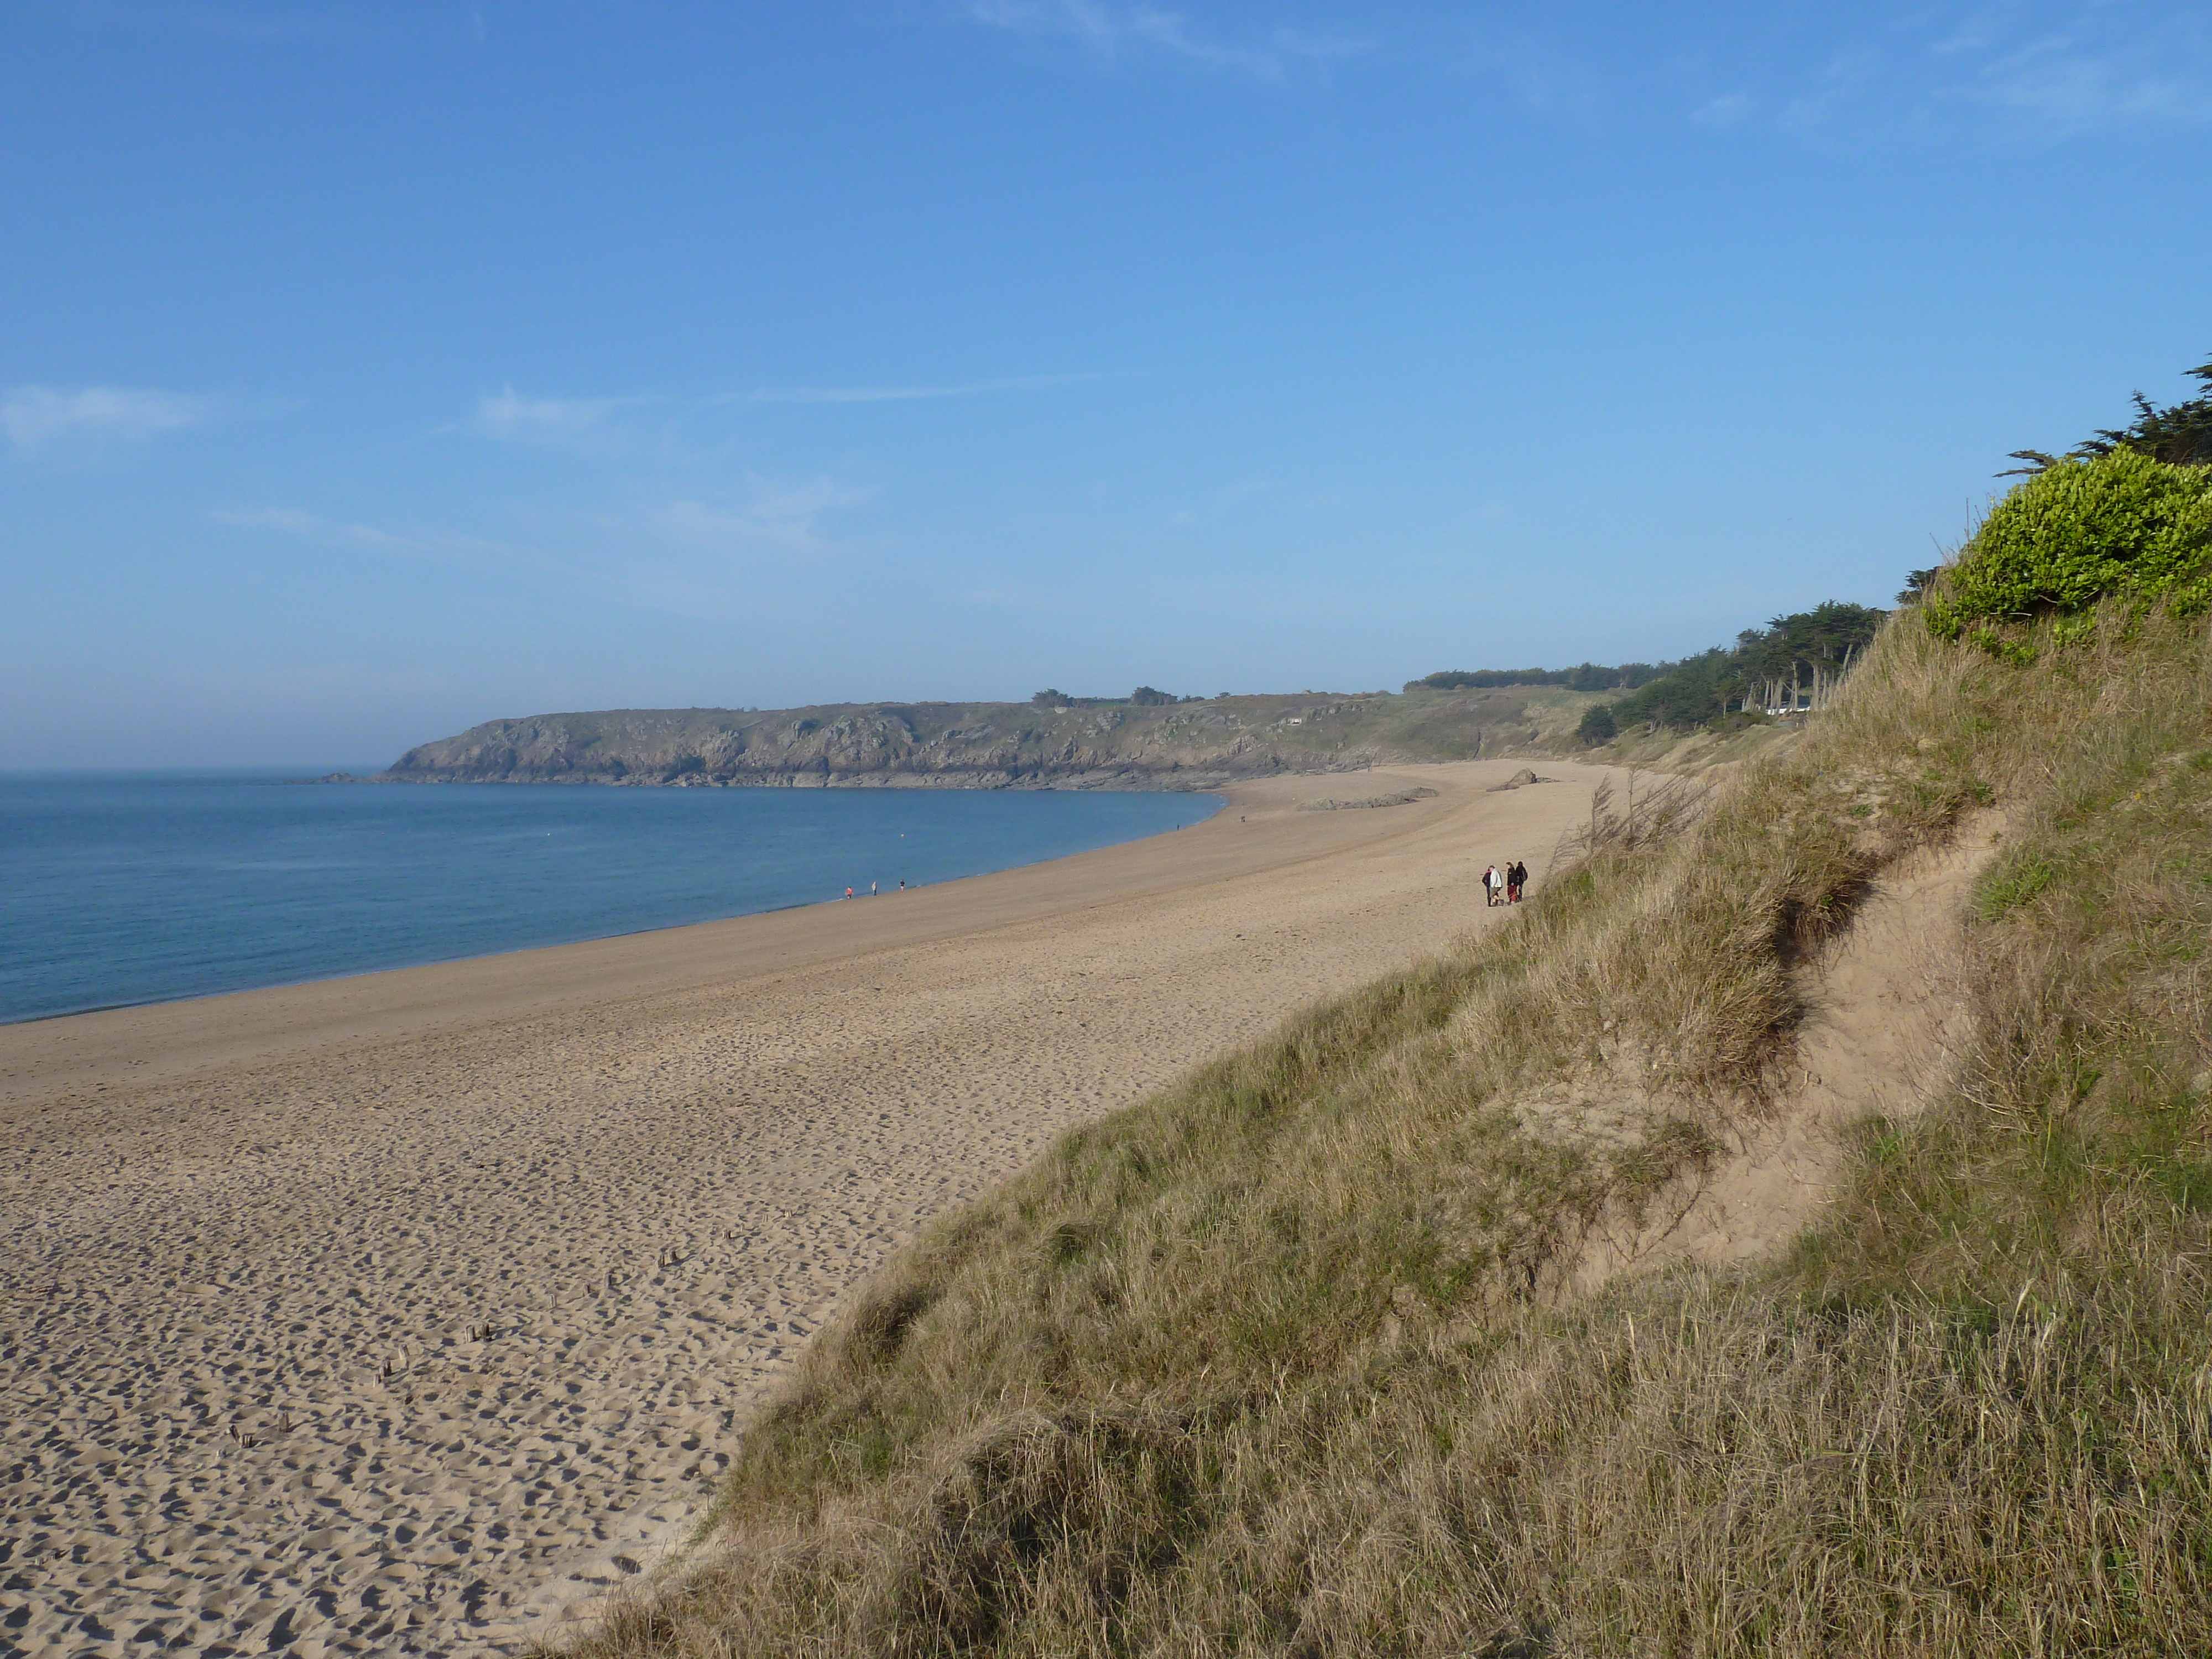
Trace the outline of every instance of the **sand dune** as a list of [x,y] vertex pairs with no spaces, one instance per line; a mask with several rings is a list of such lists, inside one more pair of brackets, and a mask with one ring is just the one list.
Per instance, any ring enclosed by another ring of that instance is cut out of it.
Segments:
[[1127,1103],[1313,998],[1345,989],[1506,915],[1485,910],[1474,880],[1484,863],[1519,854],[1538,871],[1600,774],[1569,767],[1563,783],[1488,793],[1518,762],[1376,769],[1359,793],[1436,787],[1437,797],[1378,810],[1297,813],[1321,780],[1238,784],[1215,819],[1146,842],[912,893],[457,964],[0,1029],[0,1651],[79,1654],[160,1643],[176,1651],[457,1653],[545,1636],[649,1557],[710,1490],[748,1410],[859,1277],[919,1224],[1022,1164],[1064,1127]]

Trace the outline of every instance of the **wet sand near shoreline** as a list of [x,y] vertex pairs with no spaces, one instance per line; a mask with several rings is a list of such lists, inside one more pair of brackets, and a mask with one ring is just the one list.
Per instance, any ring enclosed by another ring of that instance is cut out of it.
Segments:
[[[1523,763],[1504,760],[1242,783],[1206,823],[1073,858],[924,890],[481,960],[0,1029],[0,1653],[469,1653],[553,1638],[699,1512],[750,1409],[859,1279],[915,1228],[1030,1160],[1060,1131],[1137,1099],[1316,998],[1342,992],[1508,915],[1485,909],[1476,882],[1484,864],[1519,855],[1540,875],[1558,836],[1584,814],[1600,770],[1553,763],[1562,781],[1492,793]],[[1437,798],[1376,810],[1297,812],[1299,800],[1426,786]]]

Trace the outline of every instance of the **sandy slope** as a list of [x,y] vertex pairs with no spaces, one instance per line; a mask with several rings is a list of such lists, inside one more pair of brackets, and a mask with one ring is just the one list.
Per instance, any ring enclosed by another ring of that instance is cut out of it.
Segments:
[[1780,1244],[1809,1224],[1850,1167],[1848,1133],[1870,1118],[1910,1122],[1948,1082],[1972,1034],[1972,1022],[1963,977],[1966,908],[1976,880],[1994,857],[2002,820],[1987,812],[1968,821],[1952,844],[1904,860],[1873,885],[1850,928],[1808,973],[1812,1012],[1799,1049],[1801,1068],[1765,1121],[1745,1127],[1741,1149],[1711,1170],[1678,1231],[1656,1255],[1724,1262],[1748,1260]]
[[1217,818],[1148,842],[909,894],[451,965],[0,1030],[0,1650],[100,1654],[158,1642],[182,1652],[462,1651],[544,1633],[641,1560],[708,1488],[748,1408],[850,1285],[915,1224],[1024,1163],[1063,1127],[1130,1101],[1316,996],[1347,988],[1487,921],[1474,882],[1484,862],[1520,854],[1539,870],[1597,777],[1489,793],[1518,761],[1370,773],[1375,791],[1428,784],[1440,797],[1381,811],[1294,812],[1330,779],[1241,784]]
[[[1794,1073],[1764,1109],[1728,1126],[1734,1147],[1679,1190],[1667,1194],[1639,1228],[1599,1231],[1575,1267],[1573,1286],[1586,1291],[1626,1269],[1648,1270],[1680,1261],[1741,1263],[1774,1249],[1809,1225],[1851,1167],[1850,1137],[1871,1119],[1910,1122],[1946,1085],[1972,1032],[1963,969],[1965,911],[1975,882],[1994,856],[2003,833],[2002,815],[1988,811],[1969,818],[1948,844],[1907,856],[1887,870],[1867,893],[1850,928],[1802,972],[1810,1014],[1800,1036]],[[1623,1122],[1680,1108],[1681,1103],[1630,1096],[1616,1103]],[[1583,1112],[1568,1121],[1572,1132],[1622,1133]]]

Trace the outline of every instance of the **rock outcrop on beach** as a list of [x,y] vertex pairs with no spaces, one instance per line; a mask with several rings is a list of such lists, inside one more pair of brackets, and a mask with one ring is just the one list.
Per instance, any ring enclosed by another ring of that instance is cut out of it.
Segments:
[[911,787],[1196,789],[1271,774],[1357,771],[1378,764],[1484,758],[1568,742],[1585,698],[1571,692],[1415,691],[1412,693],[1225,697],[1182,702],[847,704],[784,710],[631,710],[549,714],[493,721],[407,751],[375,781],[585,783],[686,787]]
[[1490,793],[1505,792],[1536,784],[1559,781],[1555,779],[1539,775],[1533,769],[1524,768],[1503,782],[1490,787]]
[[1325,811],[1377,809],[1411,804],[1419,800],[1436,798],[1438,791],[1425,787],[1418,788],[1353,799],[1319,799],[1299,802],[1295,810],[1301,811]]

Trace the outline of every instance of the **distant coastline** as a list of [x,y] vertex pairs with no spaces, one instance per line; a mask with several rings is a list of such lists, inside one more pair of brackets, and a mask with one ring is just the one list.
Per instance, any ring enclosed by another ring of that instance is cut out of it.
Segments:
[[411,749],[382,773],[330,775],[318,781],[392,783],[546,783],[665,787],[812,788],[816,787],[1201,791],[1270,775],[1363,771],[1379,765],[1497,758],[1576,748],[1575,726],[1592,695],[1562,688],[1438,689],[1416,686],[1401,693],[1303,694],[1161,701],[1071,699],[1063,702],[839,704],[779,710],[705,708],[553,714],[494,720]]

